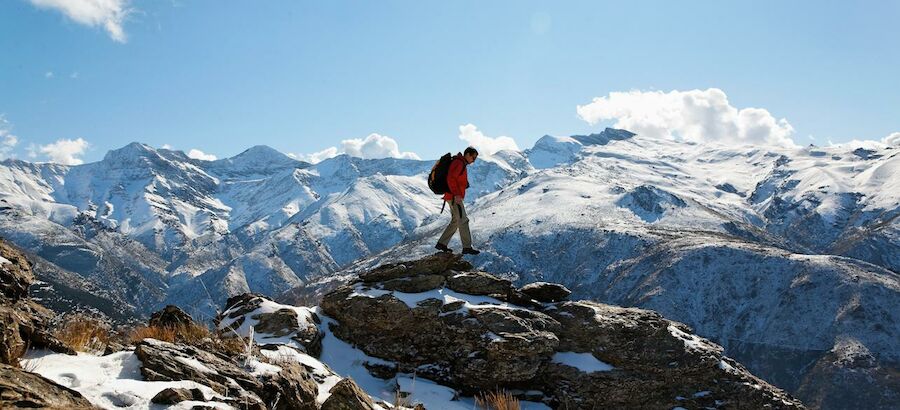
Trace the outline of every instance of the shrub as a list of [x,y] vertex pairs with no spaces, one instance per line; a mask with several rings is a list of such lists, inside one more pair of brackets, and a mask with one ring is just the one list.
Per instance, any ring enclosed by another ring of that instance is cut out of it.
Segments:
[[129,332],[128,341],[130,343],[135,344],[146,338],[151,338],[172,343],[181,343],[189,345],[197,346],[212,339],[213,335],[206,327],[195,324],[186,324],[188,325],[166,326],[140,326],[133,329]]
[[492,392],[482,393],[476,396],[476,405],[480,408],[486,410],[520,410],[520,404],[518,399],[508,392],[504,391],[496,391]]
[[54,336],[69,347],[76,351],[83,352],[102,352],[109,341],[110,326],[102,321],[80,313],[66,315],[58,321],[58,324],[53,332]]

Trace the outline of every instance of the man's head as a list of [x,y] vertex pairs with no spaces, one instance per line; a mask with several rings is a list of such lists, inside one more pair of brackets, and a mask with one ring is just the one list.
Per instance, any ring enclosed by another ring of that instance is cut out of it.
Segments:
[[470,164],[474,163],[478,156],[478,152],[475,148],[471,147],[467,147],[464,152],[464,157],[468,164]]

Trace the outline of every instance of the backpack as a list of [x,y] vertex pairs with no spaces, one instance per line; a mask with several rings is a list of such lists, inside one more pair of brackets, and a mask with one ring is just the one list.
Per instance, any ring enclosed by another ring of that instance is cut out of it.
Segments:
[[452,154],[448,152],[439,159],[432,168],[428,178],[428,186],[435,194],[442,195],[449,191],[449,187],[447,181],[447,177],[450,165],[453,159]]

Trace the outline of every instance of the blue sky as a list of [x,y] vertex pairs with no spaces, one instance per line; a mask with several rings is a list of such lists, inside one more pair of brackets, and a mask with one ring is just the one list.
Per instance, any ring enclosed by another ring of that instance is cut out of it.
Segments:
[[[642,124],[640,116],[647,105],[662,105],[651,115],[691,115],[691,111],[666,105],[686,95],[725,104],[718,114],[727,122],[759,117],[728,112],[755,106],[788,123],[765,128],[771,135],[758,138],[749,130],[744,143],[789,139],[799,145],[883,138],[900,130],[900,1],[877,1],[858,6],[847,2],[703,2],[387,1],[111,1],[122,10],[79,10],[84,0],[8,0],[0,3],[0,114],[5,120],[0,136],[15,135],[17,144],[0,149],[0,154],[34,160],[99,160],[107,150],[135,141],[227,157],[258,143],[289,153],[308,154],[336,147],[337,153],[361,148],[359,144],[341,144],[341,140],[364,139],[374,132],[399,144],[398,152],[412,152],[425,159],[462,148],[461,126],[486,146],[505,144],[492,138],[509,136],[524,150],[544,134],[567,135],[602,130],[604,126],[625,124],[677,134],[689,132],[671,122]],[[589,115],[575,109],[590,104],[596,96],[604,99]],[[697,138],[731,138],[706,134]]]

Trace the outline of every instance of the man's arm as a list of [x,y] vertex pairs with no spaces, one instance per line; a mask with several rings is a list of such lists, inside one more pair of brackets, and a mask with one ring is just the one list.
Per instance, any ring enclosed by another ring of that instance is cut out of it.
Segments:
[[449,168],[447,177],[448,179],[448,188],[453,196],[454,201],[457,201],[457,197],[461,199],[463,195],[465,187],[465,181],[460,181],[462,179],[463,166],[459,160],[453,160]]

